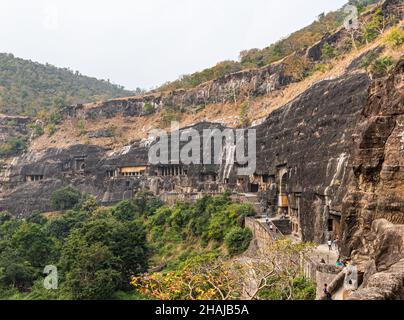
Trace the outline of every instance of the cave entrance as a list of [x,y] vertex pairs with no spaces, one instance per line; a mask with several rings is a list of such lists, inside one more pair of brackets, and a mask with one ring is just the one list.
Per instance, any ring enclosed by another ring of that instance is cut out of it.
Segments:
[[171,165],[173,166],[168,166],[160,167],[158,170],[158,174],[161,176],[186,176],[188,173],[188,171],[184,169],[183,168],[182,166],[178,165]]
[[38,181],[43,180],[44,176],[42,175],[27,175],[25,180],[30,182],[34,182]]
[[83,157],[76,157],[74,160],[75,166],[75,170],[78,171],[84,171],[85,167],[85,158]]
[[137,176],[144,176],[146,172],[146,166],[135,166],[131,167],[121,167],[120,170],[119,169],[121,175],[126,177]]
[[332,219],[328,219],[328,232],[332,232],[334,231],[334,227],[333,223],[334,225],[334,220]]
[[327,227],[329,235],[333,238],[339,237],[341,232],[341,217],[337,214],[331,214],[329,219],[327,221]]
[[249,187],[249,192],[254,193],[258,193],[259,191],[259,184],[257,184],[251,183]]
[[288,172],[284,172],[281,177],[280,180],[279,198],[278,200],[279,214],[286,215],[287,215],[289,210],[288,189],[289,179]]

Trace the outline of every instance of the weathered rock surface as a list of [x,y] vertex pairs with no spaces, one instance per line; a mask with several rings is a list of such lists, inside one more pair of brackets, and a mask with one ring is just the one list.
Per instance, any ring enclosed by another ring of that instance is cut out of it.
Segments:
[[367,237],[367,247],[369,251],[366,264],[362,263],[361,267],[364,274],[364,280],[361,287],[349,297],[349,300],[400,300],[404,299],[404,225],[395,225],[384,219],[374,220],[370,233]]
[[28,134],[28,130],[27,125],[33,120],[29,117],[17,116],[0,115],[0,143],[4,143],[6,141],[11,137]]
[[366,237],[370,230],[373,221],[382,218],[396,224],[404,224],[404,114],[404,61],[401,61],[388,79],[382,78],[374,81],[369,91],[369,98],[358,120],[353,147],[353,154],[349,164],[350,172],[348,191],[343,202],[343,225],[345,246],[342,253],[347,256],[351,255],[353,250],[361,250],[366,255],[368,250],[366,244]]

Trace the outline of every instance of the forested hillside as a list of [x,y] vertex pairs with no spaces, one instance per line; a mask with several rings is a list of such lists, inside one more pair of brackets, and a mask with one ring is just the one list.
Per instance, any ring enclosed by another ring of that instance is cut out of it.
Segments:
[[0,113],[11,114],[35,115],[40,110],[50,110],[57,106],[68,105],[78,103],[83,103],[123,96],[133,95],[134,93],[126,90],[121,86],[112,84],[108,81],[102,80],[81,75],[78,71],[74,72],[65,68],[58,68],[49,64],[45,65],[28,60],[17,58],[10,54],[0,53]]

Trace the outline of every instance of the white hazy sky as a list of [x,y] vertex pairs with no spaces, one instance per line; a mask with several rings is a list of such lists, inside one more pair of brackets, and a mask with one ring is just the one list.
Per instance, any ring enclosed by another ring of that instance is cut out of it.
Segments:
[[138,87],[149,88],[174,79],[183,74],[191,73],[214,65],[220,61],[228,59],[237,59],[239,52],[245,49],[265,47],[296,30],[310,23],[321,13],[336,9],[345,4],[348,0],[113,0],[0,0],[0,52],[12,53],[16,56],[40,62],[47,62],[60,67],[68,67],[83,74],[110,80],[131,89]]

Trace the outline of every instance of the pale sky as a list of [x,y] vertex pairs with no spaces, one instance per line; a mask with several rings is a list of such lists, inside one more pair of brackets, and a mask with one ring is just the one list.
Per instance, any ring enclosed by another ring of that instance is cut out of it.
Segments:
[[253,48],[263,48],[312,22],[319,14],[342,7],[348,0],[34,0],[0,0],[0,52],[12,53],[18,57],[80,71],[82,74],[110,80],[129,89],[140,87],[147,89],[177,78],[183,74],[188,74],[214,65],[218,62],[229,59],[237,60],[240,51]]

